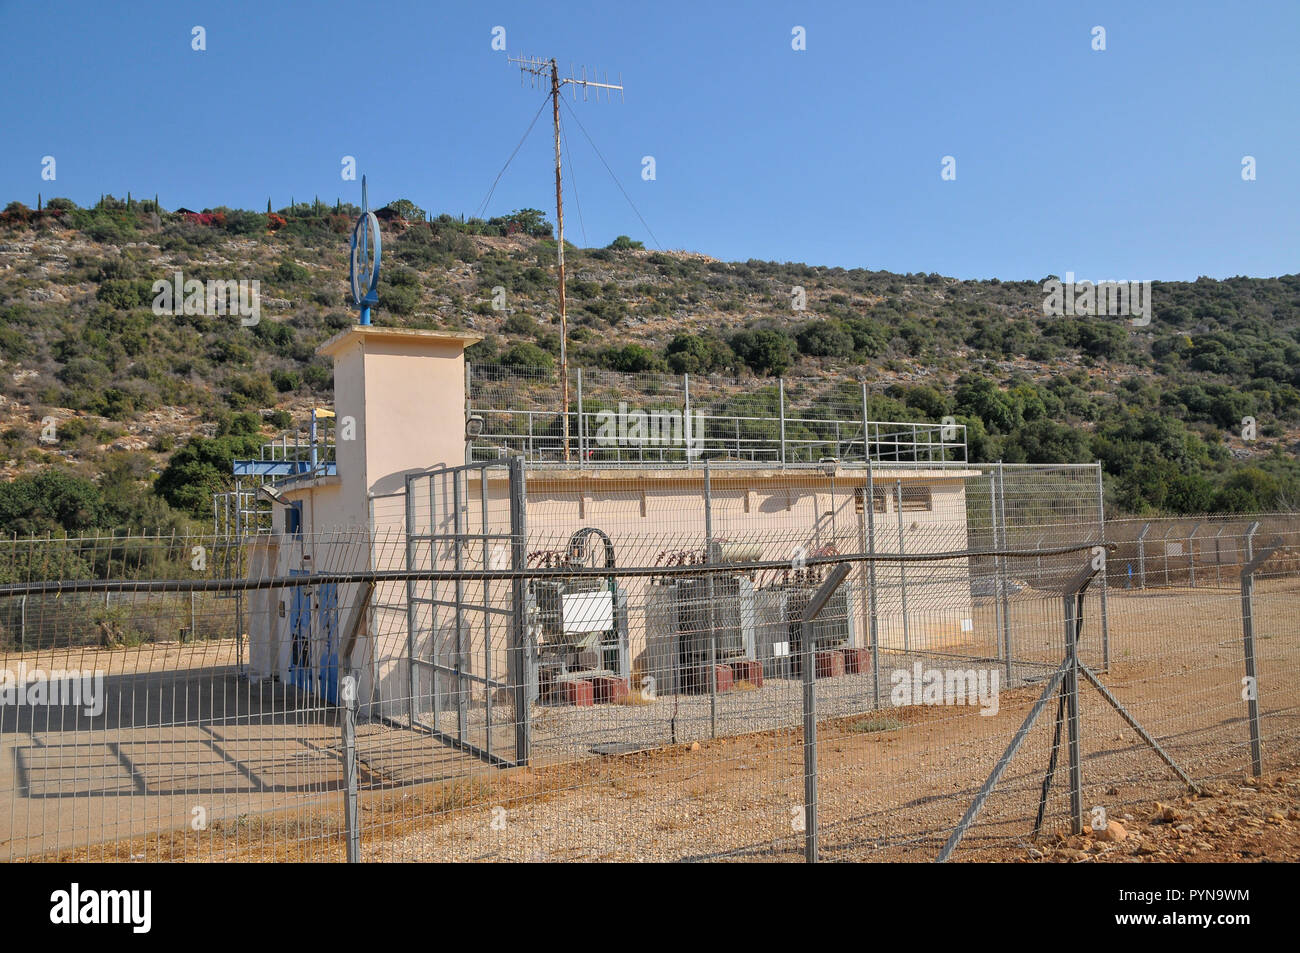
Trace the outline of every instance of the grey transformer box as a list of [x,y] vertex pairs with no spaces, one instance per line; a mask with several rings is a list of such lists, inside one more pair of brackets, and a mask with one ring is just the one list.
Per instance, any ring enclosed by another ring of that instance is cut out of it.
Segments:
[[667,577],[652,582],[646,593],[646,647],[643,674],[653,678],[656,694],[692,693],[708,691],[709,685],[710,641],[714,643],[713,654],[716,664],[755,659],[755,586],[749,575],[713,573],[706,576]]
[[[533,581],[529,586],[526,652],[530,670],[526,676],[531,698],[549,701],[559,680],[611,676],[627,680],[630,676],[630,666],[627,595],[613,576],[586,575]],[[587,568],[586,563],[603,552],[605,568],[614,569],[614,547],[605,532],[589,526],[574,533],[561,560],[561,567]],[[592,538],[600,540],[600,548],[591,545]]]

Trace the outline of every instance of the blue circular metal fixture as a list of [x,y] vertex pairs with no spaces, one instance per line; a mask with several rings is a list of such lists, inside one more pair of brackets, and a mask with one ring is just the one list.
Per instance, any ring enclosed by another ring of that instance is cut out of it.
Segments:
[[355,303],[360,309],[360,324],[370,325],[370,308],[378,302],[377,288],[380,272],[382,240],[377,216],[368,209],[365,176],[362,181],[362,211],[355,224],[351,237],[350,270],[351,291]]

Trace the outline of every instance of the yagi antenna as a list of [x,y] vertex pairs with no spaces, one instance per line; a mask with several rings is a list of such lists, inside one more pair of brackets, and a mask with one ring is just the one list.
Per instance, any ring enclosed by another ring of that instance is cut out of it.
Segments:
[[602,89],[608,100],[610,92],[618,91],[622,102],[624,89],[620,80],[618,84],[609,83],[607,73],[605,82],[597,81],[594,68],[591,79],[587,79],[587,69],[583,65],[581,77],[575,73],[572,64],[567,78],[560,78],[556,59],[522,55],[518,57],[508,57],[508,62],[519,66],[522,76],[529,76],[534,86],[549,75],[553,115],[556,188],[558,288],[559,294],[561,375],[563,383],[563,452],[566,463],[570,457],[569,387],[567,371],[567,320],[565,278],[560,126],[559,110],[561,90],[568,85],[576,103],[579,87],[586,102],[589,89],[598,97]]

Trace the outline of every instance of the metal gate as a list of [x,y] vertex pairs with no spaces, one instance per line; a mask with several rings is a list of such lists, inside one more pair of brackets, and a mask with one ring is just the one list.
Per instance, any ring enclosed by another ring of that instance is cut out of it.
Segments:
[[479,571],[522,573],[525,567],[524,470],[521,458],[410,473],[405,480],[406,566],[410,572],[455,572],[463,574],[451,580],[411,580],[406,583],[407,653],[410,684],[410,725],[425,728],[443,741],[497,765],[511,766],[528,763],[531,669],[525,629],[525,582],[521,575],[504,581],[473,577]]

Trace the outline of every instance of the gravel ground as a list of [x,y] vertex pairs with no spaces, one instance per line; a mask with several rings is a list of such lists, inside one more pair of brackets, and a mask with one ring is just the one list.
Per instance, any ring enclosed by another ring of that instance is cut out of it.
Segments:
[[[1139,828],[1133,840],[1070,839],[1064,749],[1051,786],[1041,835],[1032,838],[1043,778],[1052,753],[1057,700],[1051,699],[953,856],[954,860],[1182,859],[1186,857],[1236,859],[1294,857],[1294,765],[1300,762],[1300,584],[1265,580],[1258,591],[1254,615],[1266,777],[1262,784],[1244,784],[1249,758],[1238,591],[1201,589],[1109,594],[1110,664],[1102,682],[1178,764],[1210,789],[1196,799],[1090,684],[1081,689],[1080,714],[1084,811]],[[527,769],[502,770],[468,758],[452,761],[451,781],[410,785],[410,775],[376,766],[363,772],[362,847],[365,859],[407,861],[798,861],[802,859],[803,756],[798,682],[773,678],[757,691],[736,691],[719,698],[719,739],[709,738],[709,697],[661,698],[651,704],[539,709],[534,734],[538,759]],[[981,715],[979,707],[912,705],[871,710],[871,676],[846,676],[819,683],[819,812],[823,860],[933,860],[1015,734],[1043,687],[1027,664],[1000,696],[997,714]],[[100,855],[182,859],[329,859],[343,856],[338,798],[335,794],[291,815],[257,818],[255,836],[219,824],[196,840],[168,833]],[[1022,592],[1013,606],[1018,655],[1044,662],[1060,656],[1060,602]],[[1149,822],[1156,801],[1186,815],[1208,813],[1188,831]],[[1095,597],[1090,597],[1083,659],[1101,667]],[[615,756],[592,756],[591,747],[606,741],[654,747]],[[882,662],[881,693],[891,685],[886,673],[932,658],[907,655]],[[934,667],[985,667],[986,661],[934,661]]]

